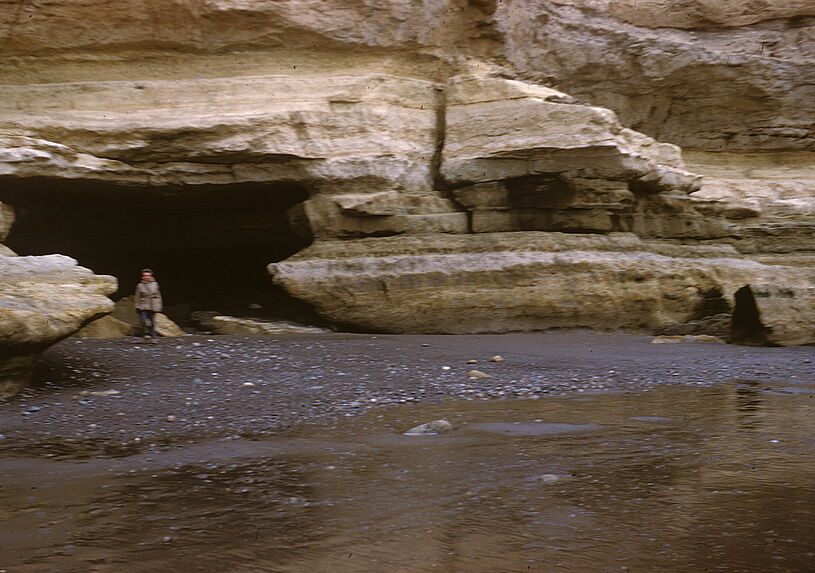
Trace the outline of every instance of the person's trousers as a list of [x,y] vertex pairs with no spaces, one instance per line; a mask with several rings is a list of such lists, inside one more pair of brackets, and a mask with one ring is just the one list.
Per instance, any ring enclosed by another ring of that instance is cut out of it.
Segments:
[[157,338],[155,311],[143,309],[139,309],[138,312],[142,330],[142,335],[146,335],[148,331],[147,323],[150,322],[150,334],[153,338]]

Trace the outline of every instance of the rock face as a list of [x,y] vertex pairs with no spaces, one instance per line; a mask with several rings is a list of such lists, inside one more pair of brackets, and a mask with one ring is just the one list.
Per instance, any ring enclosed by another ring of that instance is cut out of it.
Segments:
[[153,5],[89,0],[79,3],[0,3],[0,234],[11,232],[6,243],[21,254],[66,252],[101,269],[139,269],[153,259],[176,271],[163,285],[202,284],[214,265],[232,264],[226,276],[269,264],[275,281],[294,296],[312,304],[325,319],[355,328],[393,331],[476,332],[583,326],[602,329],[685,330],[729,313],[733,338],[779,344],[815,343],[812,325],[813,212],[815,149],[815,9],[810,1],[689,0],[685,2],[618,0],[426,0],[419,9],[409,0],[288,0],[265,2],[175,0]]
[[[274,278],[297,296],[308,301],[327,319],[375,331],[396,332],[466,333],[584,327],[606,330],[654,330],[727,311],[744,315],[740,323],[742,338],[759,337],[772,344],[806,344],[815,337],[815,274],[810,270],[765,265],[740,259],[734,249],[726,247],[697,247],[642,240],[631,234],[588,235],[532,232],[437,236],[401,237],[318,243],[286,261],[270,265]],[[757,280],[784,286],[784,296],[765,289],[763,298],[736,295]],[[800,318],[788,321],[790,311]]]
[[60,255],[37,257],[0,256],[0,357],[0,397],[13,393],[26,384],[37,356],[43,349],[75,332],[85,323],[112,310],[113,302],[106,296],[115,290],[116,282],[113,277],[95,275],[87,269],[77,266],[76,261]]

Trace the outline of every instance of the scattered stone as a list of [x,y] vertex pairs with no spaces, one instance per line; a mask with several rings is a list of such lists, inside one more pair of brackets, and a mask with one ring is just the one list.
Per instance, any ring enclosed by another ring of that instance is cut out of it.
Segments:
[[256,386],[254,383],[250,382],[244,382],[242,385],[242,386],[247,387],[252,387]]
[[466,364],[477,364],[477,360],[468,360],[467,359]]
[[440,419],[416,426],[405,432],[403,435],[409,436],[436,435],[446,433],[453,431],[455,428],[452,423],[444,419]]
[[173,415],[169,415],[166,417],[166,421],[169,422],[175,422],[177,419],[177,417]]
[[474,370],[470,370],[467,374],[468,378],[491,378],[492,376],[479,370],[478,370],[472,369]]
[[498,355],[495,355],[488,360],[491,362],[501,362],[505,360],[502,356]]
[[85,390],[78,393],[79,396],[102,396],[100,397],[117,395],[121,393],[119,390],[111,389],[110,390],[94,391],[89,391]]

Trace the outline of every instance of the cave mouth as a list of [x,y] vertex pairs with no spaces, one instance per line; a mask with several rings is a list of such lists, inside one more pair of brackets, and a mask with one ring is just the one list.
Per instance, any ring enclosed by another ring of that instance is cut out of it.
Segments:
[[316,317],[308,306],[292,298],[272,283],[266,270],[268,263],[283,260],[307,246],[308,241],[295,235],[288,224],[286,210],[308,198],[309,192],[303,185],[289,184],[247,183],[153,187],[45,179],[3,181],[0,200],[14,207],[16,220],[5,243],[20,255],[66,254],[98,274],[111,274],[119,280],[119,290],[111,297],[115,300],[133,293],[142,268],[152,268],[162,288],[166,314],[186,325],[191,311],[212,310],[231,315],[276,318],[313,322]]

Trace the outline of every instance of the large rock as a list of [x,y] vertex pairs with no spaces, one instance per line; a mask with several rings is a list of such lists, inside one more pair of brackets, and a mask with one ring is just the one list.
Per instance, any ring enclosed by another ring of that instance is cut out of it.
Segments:
[[90,322],[72,336],[79,338],[113,339],[122,338],[131,335],[133,328],[130,324],[122,321],[110,315],[107,315]]
[[112,310],[113,302],[106,296],[117,289],[114,277],[93,274],[90,270],[78,266],[75,260],[59,255],[34,257],[0,256],[0,397],[15,392],[27,383],[37,356],[42,350],[79,330],[85,323]]
[[[764,289],[768,294],[763,308],[739,310],[755,322],[741,334],[745,336],[758,329],[767,342],[778,344],[815,344],[815,272],[770,266],[740,259],[732,247],[692,247],[640,240],[632,234],[588,235],[531,232],[466,235],[428,235],[316,243],[288,260],[269,266],[275,281],[297,297],[312,304],[326,320],[366,330],[391,332],[469,333],[566,328],[621,329],[650,332],[737,306],[736,292],[756,281],[783,286],[783,295]],[[769,303],[780,296],[784,299],[770,308]]]

